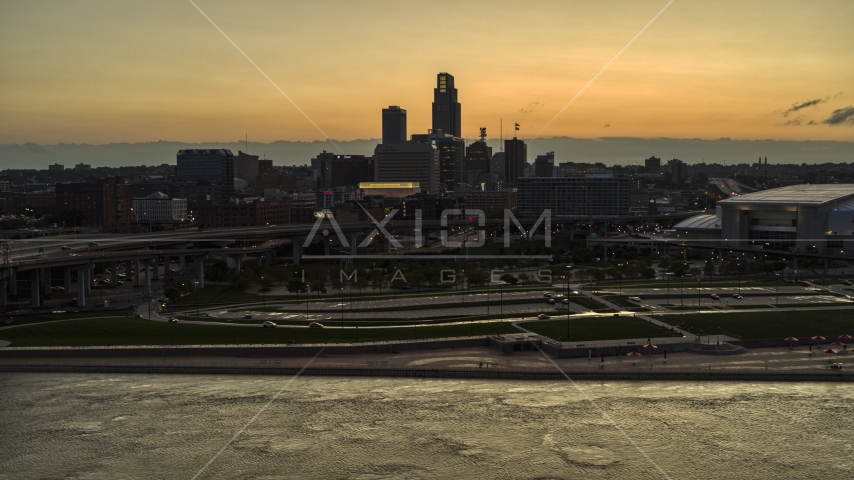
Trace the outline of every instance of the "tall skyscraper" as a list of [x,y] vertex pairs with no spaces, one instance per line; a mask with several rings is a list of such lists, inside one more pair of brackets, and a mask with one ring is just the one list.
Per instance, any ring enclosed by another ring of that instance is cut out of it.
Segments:
[[431,144],[435,146],[439,153],[440,163],[440,183],[444,184],[448,190],[454,190],[459,183],[464,183],[465,169],[465,144],[464,140],[449,134],[432,132],[427,134],[412,134],[411,143],[418,143]]
[[492,148],[487,145],[485,140],[486,136],[486,129],[481,127],[481,133],[480,140],[474,142],[466,147],[466,172],[472,172],[479,171],[482,173],[491,173]]
[[434,100],[432,106],[432,132],[437,134],[440,130],[444,133],[456,137],[461,137],[461,107],[457,97],[457,90],[454,86],[454,77],[447,73],[443,72],[438,74],[437,79],[437,86],[434,90]]
[[382,139],[384,144],[394,144],[407,142],[407,127],[406,110],[402,109],[398,106],[390,106],[382,110]]
[[439,152],[435,144],[409,142],[397,144],[380,144],[376,146],[374,153],[374,176],[375,182],[418,182],[422,192],[437,195],[439,191],[440,175]]
[[536,177],[543,178],[554,177],[554,152],[548,152],[544,155],[538,155],[535,160],[534,164]]
[[515,138],[505,140],[505,183],[509,186],[516,186],[518,178],[524,178],[527,164],[527,147],[524,141]]

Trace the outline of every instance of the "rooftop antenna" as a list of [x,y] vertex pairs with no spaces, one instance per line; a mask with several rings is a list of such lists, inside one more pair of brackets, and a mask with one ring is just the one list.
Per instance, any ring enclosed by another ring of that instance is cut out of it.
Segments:
[[503,119],[501,119],[500,122],[500,144],[501,152],[504,152],[503,135]]
[[485,138],[487,137],[486,128],[487,127],[480,127],[480,135],[479,133],[480,140],[481,142],[485,142]]

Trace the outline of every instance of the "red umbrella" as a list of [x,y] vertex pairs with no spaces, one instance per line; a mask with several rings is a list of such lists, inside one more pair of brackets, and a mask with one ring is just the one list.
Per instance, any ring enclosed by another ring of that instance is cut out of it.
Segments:
[[658,348],[657,346],[651,343],[649,343],[644,345],[643,344],[643,348],[652,349]]
[[828,349],[824,351],[824,353],[831,354],[837,354],[838,352],[836,350],[832,349]]
[[626,354],[626,355],[630,357],[643,356],[639,352],[633,351]]
[[783,340],[785,341],[789,341],[791,342],[798,341],[798,338],[796,338],[791,336]]
[[853,338],[852,336],[847,334],[842,334],[844,335],[840,335],[838,338],[842,340],[849,340]]
[[830,344],[832,346],[840,347],[845,346],[845,343],[844,343],[840,341],[836,341]]
[[822,336],[818,335],[810,338],[820,344],[821,341],[826,340],[826,338]]

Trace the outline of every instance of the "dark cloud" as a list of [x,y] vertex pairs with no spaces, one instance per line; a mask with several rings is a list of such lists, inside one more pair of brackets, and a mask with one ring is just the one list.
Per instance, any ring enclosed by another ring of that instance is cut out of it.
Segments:
[[606,124],[605,123],[604,128],[609,128],[610,126],[610,124]]
[[799,110],[825,102],[830,98],[828,97],[824,98],[821,98],[793,104],[791,108],[781,112],[782,116],[787,116],[791,113]]
[[531,102],[524,108],[519,110],[521,111],[518,112],[525,114],[533,112],[535,109],[543,107],[543,106],[544,105],[539,102]]
[[833,126],[836,125],[854,125],[854,106],[848,106],[840,109],[834,110],[830,116],[821,123]]
[[35,143],[29,142],[31,143],[25,143],[24,146],[29,153],[38,154],[49,154],[52,152],[43,146]]

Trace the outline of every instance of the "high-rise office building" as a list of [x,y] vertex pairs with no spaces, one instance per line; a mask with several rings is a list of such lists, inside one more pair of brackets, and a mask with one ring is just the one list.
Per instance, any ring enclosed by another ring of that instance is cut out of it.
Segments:
[[505,166],[505,154],[503,151],[494,153],[490,165],[490,172],[498,175],[498,180],[504,181]]
[[373,158],[360,155],[338,155],[324,151],[311,160],[311,170],[318,189],[329,189],[341,186],[357,185],[361,182],[368,182],[373,181],[374,171]]
[[629,214],[631,195],[631,178],[623,175],[607,174],[593,174],[565,177],[543,178],[518,178],[517,212],[521,216],[537,218],[546,208],[551,211],[552,218],[572,218],[596,216],[617,216]]
[[375,182],[418,182],[423,193],[439,194],[440,173],[439,168],[439,152],[435,144],[409,142],[398,144],[378,144],[374,152],[374,174]]
[[439,153],[440,165],[440,183],[442,183],[450,190],[454,190],[457,184],[465,182],[465,143],[463,139],[444,133],[438,133],[435,132],[426,134],[413,134],[411,138],[411,143],[422,143],[435,145]]
[[76,212],[80,214],[83,224],[107,229],[122,225],[128,225],[131,221],[131,211],[132,205],[131,188],[123,176],[102,178],[94,183],[81,182],[67,183],[57,183],[55,193],[57,209],[61,212]]
[[243,179],[250,183],[248,184],[254,187],[259,171],[259,156],[246,153],[239,151],[238,156],[234,158],[234,173],[235,177]]
[[674,158],[668,162],[668,168],[671,178],[674,183],[683,183],[687,178],[687,164],[680,160]]
[[432,106],[432,132],[437,133],[441,132],[456,137],[461,137],[461,107],[457,97],[457,90],[454,85],[454,77],[448,73],[442,72],[437,75],[437,86],[434,90],[434,100]]
[[509,186],[515,186],[518,179],[525,177],[525,170],[527,166],[527,147],[525,142],[514,137],[514,139],[505,139],[505,183]]
[[661,167],[661,159],[652,155],[651,157],[645,159],[644,163],[647,173],[654,173],[656,174],[660,173]]
[[198,182],[219,182],[221,186],[221,195],[226,196],[233,194],[234,176],[234,157],[231,151],[226,149],[188,149],[179,151],[177,155],[177,175],[186,180]]
[[544,155],[538,155],[535,160],[534,164],[535,172],[535,176],[539,178],[554,177],[554,152],[548,152]]
[[402,109],[398,106],[390,106],[382,110],[382,139],[384,144],[393,144],[406,142],[407,138],[407,127],[406,110]]
[[468,172],[474,172],[478,171],[482,173],[491,173],[492,148],[487,145],[485,139],[476,141],[466,147],[466,165],[465,170]]

